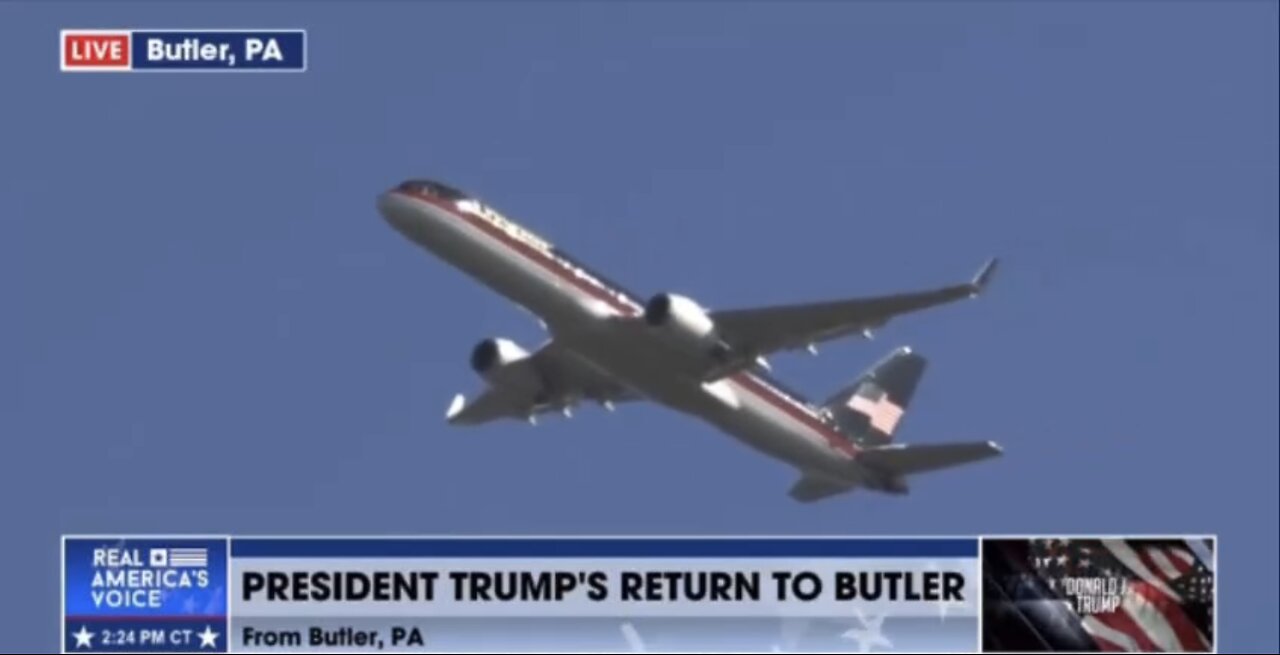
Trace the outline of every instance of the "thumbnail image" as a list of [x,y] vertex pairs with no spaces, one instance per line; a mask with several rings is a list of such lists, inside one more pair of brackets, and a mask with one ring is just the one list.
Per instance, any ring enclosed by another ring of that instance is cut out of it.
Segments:
[[983,547],[983,650],[989,652],[1214,652],[1216,539],[1208,537],[1188,538],[1037,538],[985,540]]

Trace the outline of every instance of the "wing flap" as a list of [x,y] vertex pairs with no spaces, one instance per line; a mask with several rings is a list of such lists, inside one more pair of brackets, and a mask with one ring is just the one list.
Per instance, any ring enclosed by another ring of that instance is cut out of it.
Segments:
[[555,340],[548,342],[530,357],[530,364],[536,367],[547,388],[547,395],[554,398],[585,398],[599,402],[620,402],[637,399],[637,395],[616,379],[592,365]]

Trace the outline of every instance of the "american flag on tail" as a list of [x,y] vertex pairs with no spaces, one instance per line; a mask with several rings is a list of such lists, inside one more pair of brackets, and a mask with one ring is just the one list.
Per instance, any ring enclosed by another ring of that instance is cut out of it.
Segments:
[[984,650],[1119,652],[1214,652],[1214,604],[1213,539],[1130,539],[1041,539],[991,540],[984,543]]
[[847,402],[848,407],[867,416],[871,426],[887,435],[892,435],[903,416],[905,410],[893,401],[886,391],[873,387],[860,391]]

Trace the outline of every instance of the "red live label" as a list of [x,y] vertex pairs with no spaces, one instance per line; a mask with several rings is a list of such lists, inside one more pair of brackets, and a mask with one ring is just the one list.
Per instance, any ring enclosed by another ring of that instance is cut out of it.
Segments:
[[128,33],[84,33],[64,32],[62,36],[63,60],[63,69],[128,68],[130,63],[130,38]]

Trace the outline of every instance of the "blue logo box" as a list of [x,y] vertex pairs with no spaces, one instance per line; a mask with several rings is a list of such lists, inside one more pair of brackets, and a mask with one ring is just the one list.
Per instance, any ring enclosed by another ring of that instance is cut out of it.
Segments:
[[227,652],[228,539],[224,538],[174,537],[69,537],[63,539],[63,651],[70,653],[132,652]]

